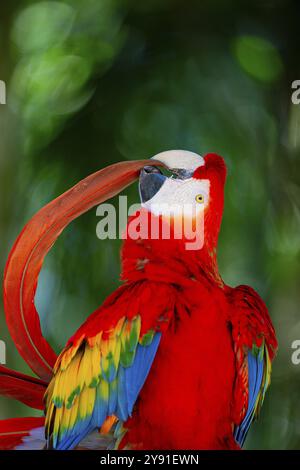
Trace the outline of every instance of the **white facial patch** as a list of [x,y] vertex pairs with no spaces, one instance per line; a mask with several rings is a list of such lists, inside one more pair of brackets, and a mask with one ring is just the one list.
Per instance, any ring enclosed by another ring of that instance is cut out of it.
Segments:
[[204,211],[208,204],[209,200],[210,181],[207,179],[200,180],[192,178],[181,180],[182,179],[167,178],[163,185],[155,195],[149,200],[142,203],[142,206],[155,215],[164,215],[185,216],[194,217],[198,214]]

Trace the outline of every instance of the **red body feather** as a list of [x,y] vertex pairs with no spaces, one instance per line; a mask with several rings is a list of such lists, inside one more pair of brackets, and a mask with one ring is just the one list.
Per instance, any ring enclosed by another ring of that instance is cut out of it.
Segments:
[[[235,372],[235,360],[228,323],[226,298],[219,287],[206,285],[202,281],[201,277],[187,285],[170,287],[172,282],[172,276],[168,282],[168,278],[164,279],[166,293],[173,298],[175,315],[171,318],[169,326],[163,335],[161,344],[145,385],[141,392],[136,410],[132,418],[125,425],[128,430],[122,445],[129,444],[132,448],[155,449],[220,449],[237,447],[232,435],[232,422],[231,405]],[[157,295],[154,287],[152,295]]]

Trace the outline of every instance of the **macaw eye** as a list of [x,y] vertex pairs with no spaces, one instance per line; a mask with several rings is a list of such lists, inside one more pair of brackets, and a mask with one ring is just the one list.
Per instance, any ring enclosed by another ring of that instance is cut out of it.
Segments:
[[203,203],[204,201],[204,196],[203,194],[200,194],[196,195],[195,199],[197,203]]

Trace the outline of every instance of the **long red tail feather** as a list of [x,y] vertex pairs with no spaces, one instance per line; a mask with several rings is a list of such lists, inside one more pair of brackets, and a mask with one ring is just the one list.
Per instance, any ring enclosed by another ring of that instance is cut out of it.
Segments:
[[43,401],[43,397],[48,384],[43,380],[22,374],[2,366],[0,366],[0,395],[6,396],[10,398],[15,399],[33,408],[42,410],[44,408]]
[[114,196],[130,184],[137,178],[139,170],[146,165],[163,165],[153,160],[142,160],[140,161],[121,162],[105,168],[89,176],[41,209],[26,225],[16,241],[10,253],[7,263],[4,276],[4,304],[7,324],[11,335],[21,355],[37,375],[45,380],[49,380],[57,356],[42,334],[39,317],[34,304],[34,300],[38,278],[44,258],[64,228],[73,220],[94,206]]

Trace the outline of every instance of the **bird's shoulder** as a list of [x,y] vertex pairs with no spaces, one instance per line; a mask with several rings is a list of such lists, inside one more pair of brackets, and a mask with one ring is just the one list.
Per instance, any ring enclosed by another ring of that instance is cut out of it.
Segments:
[[265,303],[258,293],[252,287],[245,285],[240,285],[234,288],[228,288],[226,293],[228,300],[228,319],[231,325],[233,339],[236,347],[247,347],[251,350],[253,346],[261,347],[263,341],[268,348],[270,357],[272,360],[278,347],[275,331],[267,307]]

